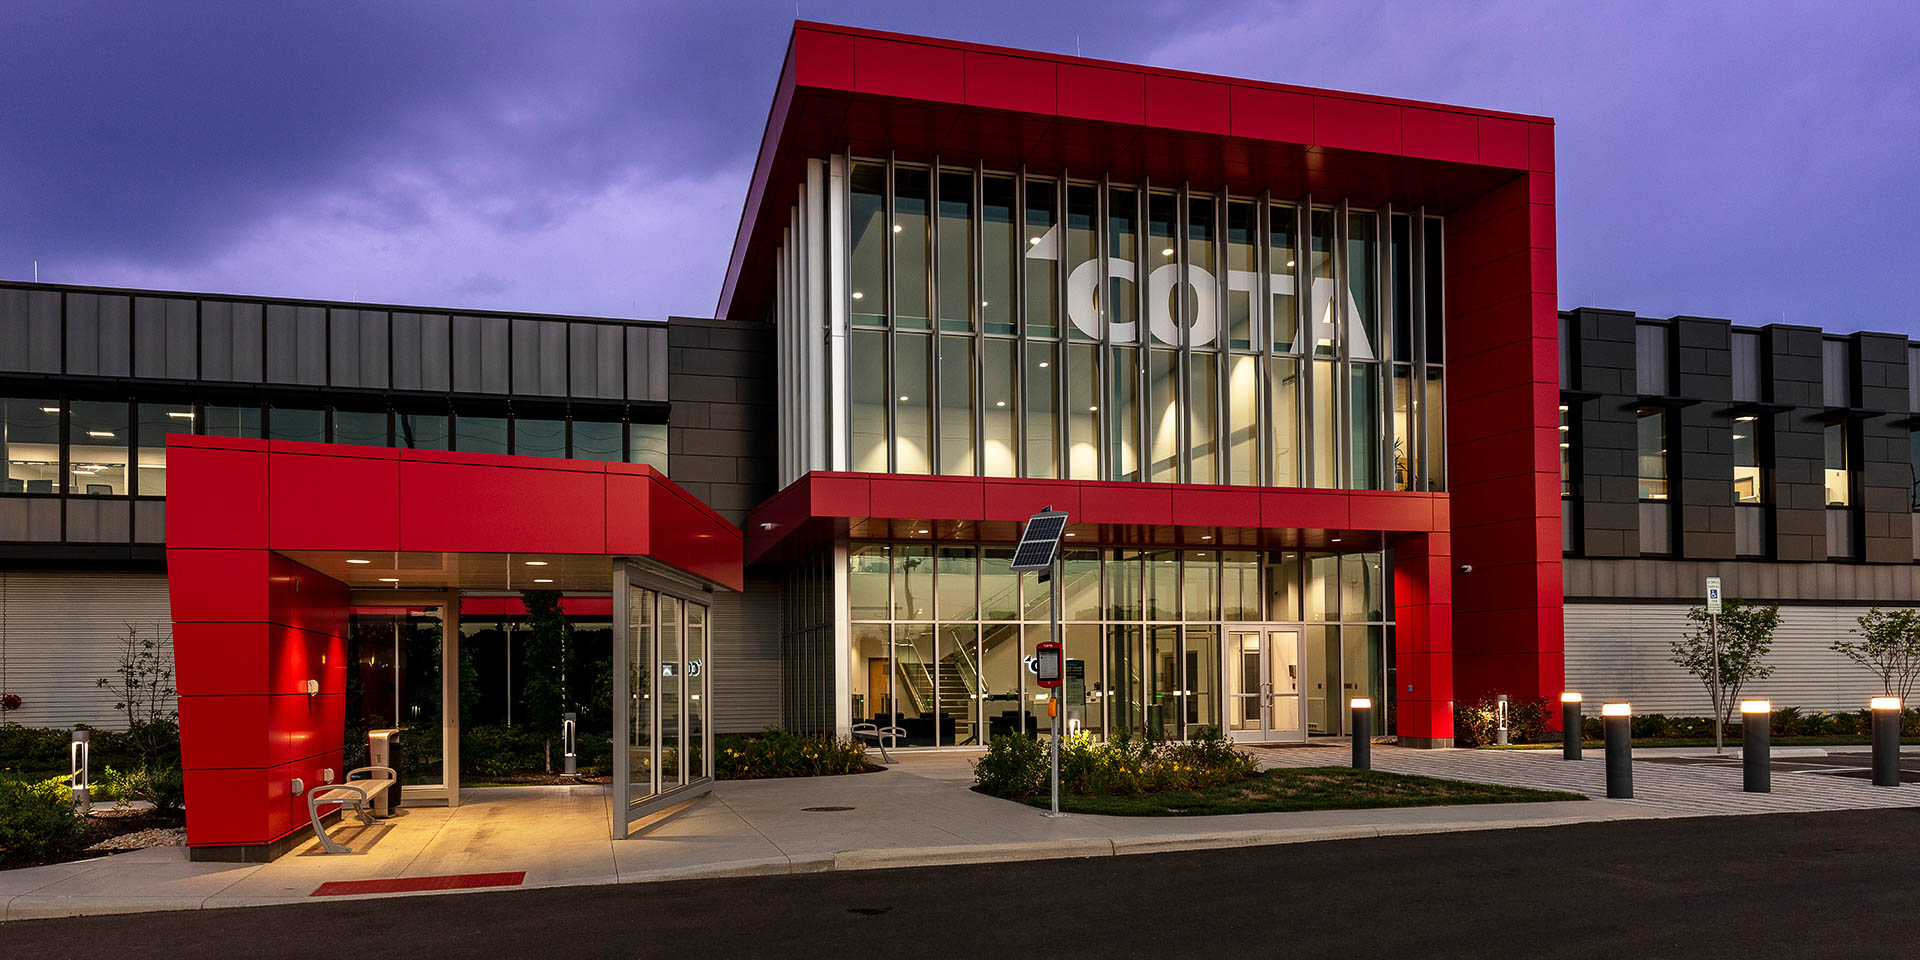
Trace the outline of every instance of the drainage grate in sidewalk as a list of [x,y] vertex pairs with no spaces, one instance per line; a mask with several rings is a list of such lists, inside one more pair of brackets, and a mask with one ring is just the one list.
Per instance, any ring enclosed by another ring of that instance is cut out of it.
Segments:
[[525,871],[350,881],[325,882],[310,895],[315,897],[450,890],[522,885],[525,875]]

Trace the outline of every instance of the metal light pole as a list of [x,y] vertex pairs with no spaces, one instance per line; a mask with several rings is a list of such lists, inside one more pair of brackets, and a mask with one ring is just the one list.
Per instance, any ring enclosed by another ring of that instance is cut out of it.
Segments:
[[[1062,716],[1057,708],[1061,687],[1054,687],[1049,695],[1050,730],[1051,804],[1049,816],[1060,817],[1059,758]],[[1049,582],[1050,606],[1049,639],[1058,645],[1060,639],[1060,626],[1062,597],[1060,580],[1061,564],[1057,550],[1047,572]]]
[[1709,576],[1706,580],[1706,608],[1712,652],[1712,681],[1711,685],[1716,755],[1723,753],[1723,719],[1724,715],[1720,647],[1718,639],[1717,622],[1722,609],[1721,578]]

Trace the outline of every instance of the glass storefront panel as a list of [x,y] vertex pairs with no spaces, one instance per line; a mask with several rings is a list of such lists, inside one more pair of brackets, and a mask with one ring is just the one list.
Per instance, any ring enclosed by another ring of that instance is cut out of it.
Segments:
[[1036,655],[1037,644],[1050,640],[1050,625],[1043,623],[1027,623],[1022,627],[1022,679],[1026,689],[1022,698],[1027,718],[1028,728],[1041,736],[1050,736],[1054,727],[1054,718],[1049,715],[1048,704],[1053,695],[1053,690],[1041,687],[1035,682],[1035,674],[1025,667]]
[[1317,209],[1310,213],[1311,243],[1310,275],[1312,286],[1310,302],[1310,318],[1313,328],[1308,338],[1312,343],[1313,354],[1318,357],[1337,357],[1340,338],[1337,303],[1334,293],[1334,216],[1331,210]]
[[1232,622],[1255,622],[1265,619],[1264,604],[1260,590],[1261,563],[1259,554],[1248,551],[1222,552],[1221,573],[1221,606],[1219,619]]
[[1019,598],[1020,577],[1011,570],[1013,549],[1005,547],[983,547],[981,551],[980,572],[981,583],[980,588],[981,616],[982,620],[1015,620],[1019,618],[1020,603]]
[[629,758],[628,776],[630,800],[644,799],[657,793],[652,749],[653,733],[653,701],[657,686],[655,675],[657,596],[653,591],[628,588],[627,663],[628,689],[626,750]]
[[1062,619],[1077,621],[1096,621],[1101,619],[1101,567],[1099,550],[1065,550],[1062,559]]
[[978,576],[977,550],[971,546],[939,546],[937,550],[936,588],[937,592],[936,613],[941,621],[974,620],[978,609],[976,591]]
[[1179,619],[1180,584],[1180,571],[1177,552],[1169,551],[1156,551],[1144,555],[1145,598],[1145,619],[1168,621]]
[[[1445,399],[1442,368],[1428,366],[1422,401],[1425,405],[1425,455],[1418,461],[1429,490],[1439,491],[1445,489],[1446,440],[1445,421]],[[1430,340],[1429,345],[1430,357],[1432,348]]]
[[1291,622],[1303,619],[1301,590],[1302,570],[1302,555],[1296,551],[1284,551],[1270,554],[1266,573],[1267,613],[1265,619],[1276,622]]
[[1288,358],[1276,358],[1271,361],[1268,431],[1271,445],[1272,485],[1283,487],[1302,487],[1302,473],[1299,416],[1300,361]]
[[1303,629],[1308,733],[1319,735],[1338,735],[1345,732],[1344,710],[1335,706],[1339,699],[1341,663],[1340,632],[1339,627],[1309,626]]
[[1227,398],[1227,483],[1238,485],[1254,485],[1262,482],[1259,458],[1259,378],[1260,358],[1246,354],[1228,357]]
[[1414,489],[1414,476],[1412,467],[1414,415],[1417,409],[1413,405],[1413,383],[1410,365],[1396,365],[1392,390],[1392,448],[1389,458],[1390,475],[1388,479],[1391,489],[1405,491]]
[[1067,624],[1062,627],[1063,657],[1063,683],[1059,689],[1060,709],[1065,718],[1066,734],[1090,733],[1097,737],[1104,733],[1103,709],[1097,689],[1101,675],[1102,629],[1098,624]]
[[1339,465],[1340,459],[1340,411],[1338,393],[1338,365],[1331,361],[1315,361],[1312,365],[1312,405],[1309,416],[1312,426],[1312,469],[1311,486],[1323,488],[1340,487]]
[[928,352],[932,340],[926,334],[895,334],[893,357],[895,404],[894,443],[894,473],[923,474],[931,472],[933,399],[931,395]]
[[204,429],[205,435],[223,437],[257,439],[264,437],[262,409],[257,406],[222,406],[208,405],[203,410],[205,420]]
[[1294,276],[1296,272],[1295,208],[1287,205],[1275,205],[1270,208],[1269,251],[1270,272],[1274,277],[1271,296],[1271,332],[1275,353],[1295,352],[1298,323]]
[[929,286],[931,264],[929,255],[931,174],[927,169],[902,166],[896,166],[894,173],[894,219],[892,230],[894,265],[894,320],[897,328],[925,330],[929,327],[930,309]]
[[575,419],[571,424],[571,439],[569,455],[573,459],[590,460],[602,462],[619,462],[624,459],[623,438],[624,427],[621,423]]
[[893,563],[893,620],[929,620],[933,618],[934,591],[934,577],[932,547],[921,544],[895,544],[892,549]]
[[1308,554],[1304,565],[1305,583],[1304,595],[1305,607],[1304,619],[1308,621],[1341,620],[1339,584],[1339,556],[1319,554]]
[[1187,202],[1187,222],[1186,281],[1179,290],[1182,312],[1175,315],[1185,327],[1185,342],[1194,347],[1215,347],[1221,340],[1216,312],[1215,203],[1212,197],[1192,196]]
[[1145,629],[1147,640],[1147,687],[1145,691],[1146,728],[1164,739],[1175,740],[1183,738],[1181,724],[1184,713],[1184,702],[1180,648],[1181,627],[1148,625]]
[[1141,424],[1138,398],[1139,352],[1136,348],[1114,347],[1107,380],[1107,411],[1109,464],[1109,478],[1118,481],[1133,481],[1141,479],[1139,452]]
[[[506,419],[468,416],[456,416],[455,421],[455,449],[461,452],[473,452],[495,454],[508,454],[508,423]],[[272,413],[276,426],[282,411],[275,409]]]
[[940,338],[940,398],[939,423],[941,459],[939,472],[949,475],[973,476],[976,472],[974,457],[974,339],[967,337],[944,336]]
[[982,286],[979,313],[984,331],[990,334],[1014,334],[1015,280],[1025,245],[1017,241],[1014,178],[989,175],[982,179]]
[[629,424],[627,432],[628,445],[627,462],[647,465],[663,474],[670,475],[668,448],[668,429],[666,423],[645,423],[637,422]]
[[1209,551],[1188,551],[1182,554],[1181,581],[1183,619],[1190,621],[1211,621],[1219,619],[1219,570],[1216,553]]
[[1184,667],[1184,737],[1191,738],[1197,736],[1206,728],[1218,728],[1220,724],[1218,689],[1219,665],[1221,661],[1220,630],[1215,625],[1195,626],[1184,627],[1183,647]]
[[1356,364],[1352,367],[1350,388],[1351,414],[1349,424],[1351,473],[1348,486],[1355,489],[1373,489],[1378,487],[1378,464],[1381,430],[1378,406],[1379,388],[1379,364]]
[[662,794],[685,783],[685,753],[681,746],[684,729],[683,660],[684,601],[674,597],[660,596],[658,603],[658,623],[657,640],[659,653],[658,684],[658,723],[661,740],[659,785]]
[[881,373],[887,367],[886,335],[876,331],[856,331],[849,337],[851,366],[863,374],[849,380],[849,397],[851,425],[849,462],[856,472],[889,472],[887,439],[889,435],[888,415],[889,403],[887,378]]
[[144,496],[166,496],[166,441],[169,434],[192,434],[195,430],[195,412],[191,403],[160,404],[143,403],[138,405],[138,428],[139,448],[137,458],[137,492]]
[[1150,454],[1147,479],[1153,482],[1180,482],[1181,444],[1177,353],[1170,350],[1151,350],[1149,354],[1148,383],[1148,408],[1150,439]]
[[1026,335],[1037,337],[1051,337],[1056,334],[1058,322],[1058,240],[1056,232],[1059,207],[1056,181],[1028,176],[1025,180],[1025,231],[1028,250],[1025,259],[1026,283]]
[[1376,217],[1370,213],[1355,213],[1348,216],[1347,274],[1351,308],[1357,311],[1355,319],[1358,330],[1349,330],[1348,335],[1364,338],[1365,343],[1349,343],[1349,354],[1357,359],[1376,360],[1380,358],[1379,344],[1378,287],[1378,260],[1375,241],[1377,230]]
[[1181,315],[1177,300],[1185,291],[1176,291],[1177,284],[1172,282],[1177,273],[1178,262],[1175,241],[1176,198],[1171,193],[1157,192],[1148,193],[1146,250],[1140,270],[1146,273],[1148,298],[1146,318],[1153,342],[1175,346],[1179,340],[1174,320]]
[[129,491],[130,405],[125,402],[75,401],[68,404],[68,452],[72,495],[126,495]]
[[1021,662],[1021,625],[1016,623],[990,623],[981,625],[982,715],[989,738],[1008,735],[1023,730],[1024,714],[1021,701],[1024,666]]
[[1254,294],[1258,287],[1254,273],[1258,265],[1256,241],[1256,206],[1250,201],[1234,200],[1228,202],[1225,237],[1228,276],[1226,309],[1227,321],[1227,345],[1234,350],[1247,350],[1254,348],[1253,329]]
[[1083,302],[1070,301],[1067,334],[1071,339],[1099,339],[1103,334],[1105,317],[1104,292],[1098,282],[1097,247],[1098,230],[1097,215],[1098,190],[1094,185],[1074,183],[1067,187],[1066,237],[1069,284],[1071,290],[1087,289],[1087,299]]
[[687,762],[686,773],[689,780],[697,780],[710,775],[706,742],[710,727],[711,700],[708,696],[707,643],[708,607],[690,602],[686,607],[685,681],[687,696]]
[[386,411],[362,411],[335,409],[332,416],[333,443],[373,446],[389,446],[389,418]]
[[984,476],[1011,477],[1018,475],[1018,443],[1016,434],[1017,394],[1017,365],[1014,360],[1017,341],[1001,339],[986,339],[981,346],[984,352],[981,374],[984,380],[982,419],[984,447]]
[[399,729],[402,763],[400,772],[403,784],[436,785],[444,784],[444,753],[442,668],[442,619],[438,607],[426,607],[399,613],[355,614],[350,622],[346,696],[347,728],[345,742],[363,758],[368,729]]
[[943,623],[936,627],[937,648],[940,658],[938,667],[939,683],[940,745],[975,745],[981,743],[980,696],[982,691],[977,626],[971,623]]
[[1144,678],[1141,659],[1142,626],[1120,624],[1107,626],[1103,681],[1100,693],[1104,703],[1109,736],[1138,735],[1142,733],[1144,712],[1141,700]]
[[1187,448],[1190,467],[1190,482],[1205,484],[1220,483],[1217,468],[1219,404],[1217,389],[1218,357],[1214,354],[1196,352],[1190,356],[1188,409],[1189,415]]
[[851,618],[855,620],[888,619],[890,602],[889,596],[890,548],[888,544],[854,544],[849,547],[849,566],[848,587],[851,604]]
[[854,723],[871,723],[881,727],[892,725],[886,719],[892,711],[893,698],[889,651],[891,633],[889,625],[855,623],[849,629],[850,646],[851,714]]
[[905,730],[905,744],[909,746],[935,746],[938,685],[934,644],[934,626],[930,623],[899,623],[893,627],[893,686],[896,709],[896,724]]
[[940,328],[944,331],[972,331],[974,311],[972,290],[974,241],[972,228],[973,186],[974,178],[968,173],[942,172],[938,179],[938,295],[940,303]]
[[1138,340],[1137,278],[1135,274],[1139,260],[1137,192],[1127,188],[1109,188],[1108,193],[1108,216],[1107,229],[1109,257],[1108,304],[1110,316],[1109,331],[1111,341],[1115,343],[1132,343]]
[[564,420],[515,417],[513,421],[514,444],[513,451],[516,455],[562,458],[566,456],[566,424]]
[[1068,478],[1087,480],[1100,480],[1099,447],[1102,437],[1099,404],[1099,390],[1103,380],[1099,362],[1100,348],[1090,344],[1075,344],[1070,347],[1070,375],[1068,379],[1067,421],[1068,425]]
[[850,228],[849,256],[851,316],[854,325],[882,326],[886,323],[887,290],[886,285],[886,167],[878,163],[853,163],[849,172]]
[[268,412],[267,422],[269,437],[275,440],[288,440],[308,442],[326,442],[326,410],[273,407]]
[[1136,550],[1110,550],[1106,552],[1105,577],[1105,618],[1113,620],[1138,620],[1143,618],[1142,604],[1145,554]]
[[445,413],[429,414],[403,413],[395,416],[395,445],[403,448],[429,450],[448,450],[452,444],[448,417]]
[[1058,476],[1058,448],[1055,441],[1057,372],[1057,345],[1049,342],[1033,342],[1028,345],[1028,361],[1025,379],[1027,412],[1026,441],[1026,476],[1037,478],[1054,478]]

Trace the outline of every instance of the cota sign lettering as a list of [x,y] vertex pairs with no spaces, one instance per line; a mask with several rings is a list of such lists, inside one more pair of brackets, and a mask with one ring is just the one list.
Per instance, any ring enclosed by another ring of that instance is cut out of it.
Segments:
[[[1068,274],[1067,313],[1070,322],[1089,337],[1100,338],[1103,333],[1098,299],[1100,275],[1098,259],[1079,264]],[[1180,276],[1178,263],[1166,263],[1152,269],[1147,276],[1147,322],[1154,337],[1164,343],[1179,343],[1179,332],[1171,305],[1173,288]],[[1190,345],[1208,346],[1218,337],[1216,307],[1217,278],[1204,267],[1189,264],[1187,281],[1194,306]],[[1331,278],[1312,278],[1310,314],[1313,328],[1309,339],[1318,342],[1337,342],[1337,324],[1332,301],[1338,284]],[[1346,293],[1348,353],[1352,359],[1370,361],[1378,359],[1361,321],[1358,306],[1349,289]],[[1061,225],[1056,224],[1026,252],[1027,259],[1059,262]],[[1228,270],[1227,290],[1252,295],[1259,291],[1259,273],[1252,271]],[[1106,267],[1113,278],[1137,282],[1137,266],[1133,261],[1109,256]],[[1113,323],[1112,340],[1121,343],[1138,342],[1137,322]],[[1289,295],[1295,292],[1295,277],[1290,273],[1274,273],[1269,277],[1275,295]],[[1291,318],[1276,318],[1276,322],[1291,324]]]

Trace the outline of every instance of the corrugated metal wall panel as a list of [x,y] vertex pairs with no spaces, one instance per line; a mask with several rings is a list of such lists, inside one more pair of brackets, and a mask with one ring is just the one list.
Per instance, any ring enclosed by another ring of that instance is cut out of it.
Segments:
[[[27,726],[57,727],[83,723],[104,728],[124,729],[124,717],[113,709],[115,698],[95,681],[115,675],[129,623],[139,628],[144,637],[171,633],[167,584],[164,572],[0,571],[0,635],[4,640],[4,687],[22,698],[21,708],[6,715],[7,721]],[[164,643],[159,651],[171,665],[171,643]]]
[[[1568,688],[1581,691],[1592,713],[1602,701],[1628,699],[1636,712],[1704,716],[1711,713],[1709,694],[1703,684],[1669,661],[1671,641],[1688,633],[1693,626],[1686,618],[1689,605],[1569,603],[1565,608],[1565,663]],[[1768,663],[1774,667],[1773,676],[1740,692],[1743,697],[1771,699],[1776,707],[1797,706],[1805,710],[1860,710],[1879,692],[1874,676],[1829,648],[1836,639],[1854,639],[1850,632],[1868,607],[1783,606]]]
[[778,581],[749,578],[744,593],[716,593],[712,607],[715,669],[714,680],[714,728],[717,734],[754,732],[781,722],[780,587]]

